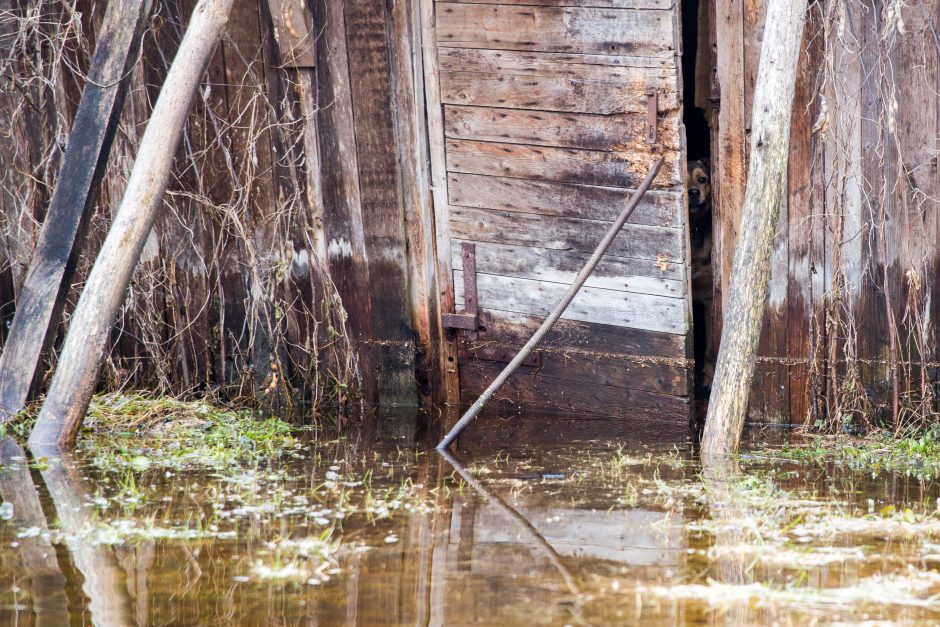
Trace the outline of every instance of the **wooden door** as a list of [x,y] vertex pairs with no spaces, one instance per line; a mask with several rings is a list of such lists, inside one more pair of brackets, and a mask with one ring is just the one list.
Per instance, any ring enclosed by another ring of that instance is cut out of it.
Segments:
[[[475,331],[457,331],[460,391],[465,403],[481,392],[559,300],[657,156],[664,155],[667,161],[654,185],[582,291],[542,345],[538,362],[521,369],[497,397],[510,407],[558,409],[575,414],[646,417],[673,422],[688,419],[690,311],[684,178],[684,131],[681,120],[678,3],[671,0],[536,0],[461,2],[426,0],[423,25],[426,44],[434,42],[425,67],[428,98],[440,270],[454,281],[443,290],[452,289],[457,311],[464,307],[463,243],[474,243],[479,314]],[[656,144],[646,142],[648,91],[655,90],[658,116]]]

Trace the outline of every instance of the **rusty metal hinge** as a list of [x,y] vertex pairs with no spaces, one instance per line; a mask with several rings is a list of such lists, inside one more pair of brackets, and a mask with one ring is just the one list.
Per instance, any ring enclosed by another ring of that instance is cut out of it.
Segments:
[[658,103],[658,95],[656,89],[649,89],[646,91],[647,101],[647,126],[646,141],[650,144],[657,144],[657,125]]
[[442,318],[444,328],[449,329],[476,330],[478,322],[478,308],[475,251],[475,244],[463,242],[462,247],[462,255],[464,290],[464,307],[462,313],[443,313]]

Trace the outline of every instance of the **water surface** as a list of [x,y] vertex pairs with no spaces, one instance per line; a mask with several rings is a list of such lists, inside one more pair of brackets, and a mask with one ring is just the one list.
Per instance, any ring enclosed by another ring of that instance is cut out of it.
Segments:
[[159,451],[142,450],[149,462],[112,467],[88,451],[72,459],[31,462],[12,440],[3,441],[0,492],[0,619],[4,624],[189,625],[346,625],[809,624],[850,624],[871,621],[935,624],[940,620],[940,574],[940,522],[937,485],[894,474],[869,475],[834,467],[803,466],[744,455],[738,467],[703,474],[690,442],[588,441],[561,446],[465,451],[454,464],[425,447],[395,442],[366,446],[354,438],[324,441],[309,435],[282,458],[246,468],[169,467],[160,463]]

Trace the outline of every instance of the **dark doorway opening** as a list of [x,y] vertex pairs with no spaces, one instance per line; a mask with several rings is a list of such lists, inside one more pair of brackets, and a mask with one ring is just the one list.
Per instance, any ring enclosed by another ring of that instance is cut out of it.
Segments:
[[694,386],[696,399],[702,401],[707,399],[710,388],[715,356],[713,348],[712,325],[714,283],[712,269],[712,194],[710,164],[711,149],[710,110],[711,72],[712,67],[711,56],[709,2],[697,0],[682,0],[682,48],[683,112],[688,160],[688,176],[687,181],[691,258],[691,279],[693,324]]

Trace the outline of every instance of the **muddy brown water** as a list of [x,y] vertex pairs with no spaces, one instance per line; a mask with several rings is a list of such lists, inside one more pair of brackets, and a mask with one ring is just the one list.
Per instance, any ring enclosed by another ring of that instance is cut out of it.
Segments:
[[[322,442],[310,435],[289,456],[247,469],[169,468],[156,463],[143,467],[103,468],[88,456],[31,465],[15,442],[3,441],[0,485],[0,623],[22,625],[363,625],[850,624],[880,621],[903,624],[935,624],[940,620],[939,529],[937,485],[894,474],[871,475],[833,467],[779,463],[744,453],[737,469],[704,478],[690,441],[591,441],[551,447],[463,452],[456,467],[427,447],[394,443],[365,446],[352,438]],[[749,443],[751,450],[766,450],[762,440]]]

